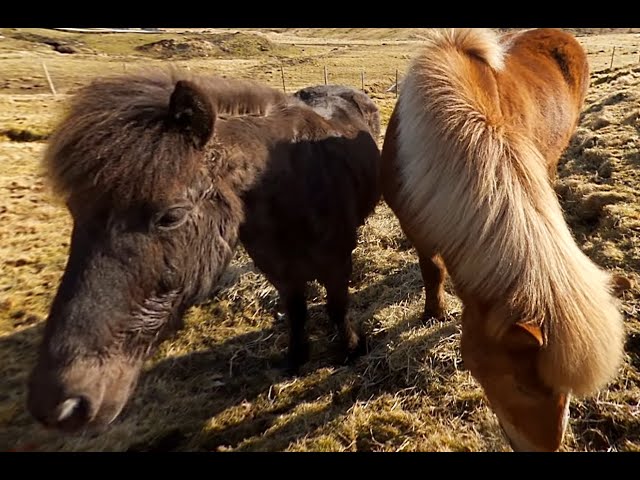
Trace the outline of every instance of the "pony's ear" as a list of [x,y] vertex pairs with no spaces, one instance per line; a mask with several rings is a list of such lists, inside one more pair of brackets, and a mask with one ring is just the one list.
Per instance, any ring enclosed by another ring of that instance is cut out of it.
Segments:
[[633,287],[632,281],[628,278],[617,274],[613,274],[611,278],[611,284],[612,292],[617,298],[621,297],[623,293]]
[[539,325],[532,322],[518,322],[511,325],[503,338],[503,342],[508,349],[517,351],[535,349],[540,349],[544,344],[544,340],[543,333]]
[[169,120],[172,125],[186,135],[193,141],[197,148],[202,148],[210,139],[213,133],[216,116],[214,108],[212,104],[201,89],[192,82],[185,80],[180,80],[176,84],[170,99],[169,110]]

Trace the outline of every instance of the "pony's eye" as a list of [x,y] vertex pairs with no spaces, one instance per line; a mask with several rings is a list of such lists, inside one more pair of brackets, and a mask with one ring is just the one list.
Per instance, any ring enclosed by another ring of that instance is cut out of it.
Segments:
[[156,227],[162,230],[171,230],[179,227],[185,223],[191,209],[185,206],[179,206],[177,207],[173,207],[158,213],[155,217],[153,222]]

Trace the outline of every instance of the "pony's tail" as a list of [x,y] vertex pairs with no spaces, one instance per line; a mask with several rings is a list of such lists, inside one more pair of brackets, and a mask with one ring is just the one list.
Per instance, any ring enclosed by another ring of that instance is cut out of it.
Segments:
[[539,374],[549,385],[580,395],[590,394],[610,381],[622,361],[624,334],[623,320],[611,290],[613,281],[610,276],[591,261],[578,247],[565,221],[561,207],[548,179],[546,161],[531,140],[512,130],[500,111],[495,72],[504,67],[507,48],[493,31],[482,29],[437,30],[429,35],[425,49],[412,63],[401,88],[398,103],[398,157],[401,173],[401,200],[426,242],[442,254],[457,286],[477,299],[496,308],[489,316],[488,332],[498,337],[515,321],[535,320],[547,333],[548,342],[540,355]]

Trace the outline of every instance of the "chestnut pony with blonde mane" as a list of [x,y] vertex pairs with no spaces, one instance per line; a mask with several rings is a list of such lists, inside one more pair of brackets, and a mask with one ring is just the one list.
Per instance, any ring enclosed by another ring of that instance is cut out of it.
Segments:
[[410,65],[385,136],[383,148],[383,195],[418,253],[425,289],[425,317],[443,318],[445,311],[443,283],[448,272],[463,304],[461,349],[466,366],[481,385],[513,450],[555,451],[560,447],[567,423],[570,395],[592,395],[614,378],[623,356],[624,326],[613,290],[614,278],[592,262],[578,247],[564,219],[560,205],[551,184],[558,161],[578,123],[589,82],[589,68],[584,50],[570,34],[554,29],[538,29],[502,36],[485,29],[434,30],[427,38],[426,46]]

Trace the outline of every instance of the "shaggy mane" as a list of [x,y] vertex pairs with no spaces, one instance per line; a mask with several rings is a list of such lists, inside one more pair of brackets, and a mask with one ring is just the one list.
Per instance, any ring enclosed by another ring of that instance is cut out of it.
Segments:
[[168,126],[169,101],[177,80],[191,80],[207,93],[217,114],[222,116],[253,115],[266,115],[272,105],[284,102],[287,97],[277,90],[246,80],[229,79],[213,76],[198,76],[173,69],[97,79],[81,89],[73,96],[68,111],[51,136],[43,160],[43,165],[56,193],[64,198],[76,193],[85,193],[90,202],[106,195],[113,204],[128,205],[138,200],[150,201],[167,194],[170,185],[187,184],[202,165],[201,154],[183,135]]

